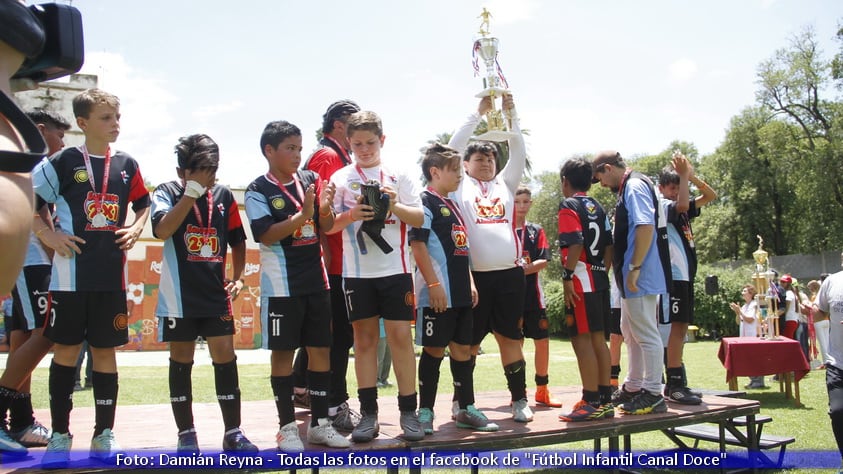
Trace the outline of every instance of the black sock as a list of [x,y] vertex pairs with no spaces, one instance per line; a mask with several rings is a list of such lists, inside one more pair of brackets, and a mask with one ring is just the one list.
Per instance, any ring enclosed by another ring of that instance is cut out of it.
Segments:
[[584,400],[588,403],[594,407],[598,407],[600,404],[600,395],[598,391],[594,391],[582,390],[583,397],[583,401]]
[[535,377],[535,382],[537,386],[545,386],[549,384],[549,375],[539,376],[541,375],[536,374]]
[[69,433],[69,418],[73,405],[72,397],[73,393],[75,374],[75,367],[63,366],[52,361],[49,374],[49,393],[52,430],[55,432],[64,434]]
[[606,386],[602,385],[598,385],[598,390],[600,402],[601,406],[603,404],[611,403],[613,392],[613,387],[610,385]]
[[20,431],[34,424],[35,421],[30,393],[19,393],[12,401],[11,405],[9,406],[10,418],[9,427],[12,432]]
[[418,394],[414,393],[410,395],[398,395],[398,401],[399,411],[403,412],[408,411],[416,412],[418,404],[417,395]]
[[428,408],[432,410],[435,404],[440,374],[440,368],[443,358],[437,358],[422,350],[418,367],[419,400],[421,408]]
[[216,395],[221,409],[224,426],[226,431],[239,427],[241,423],[241,404],[238,372],[236,358],[231,361],[223,364],[213,364],[214,370]]
[[307,371],[308,388],[310,397],[311,409],[311,426],[317,426],[319,419],[328,417],[328,395],[331,376],[329,371],[321,372]]
[[[98,436],[106,429],[113,429],[115,417],[118,391],[118,373],[106,373],[95,371],[92,374],[93,390],[95,405],[95,420],[94,437]],[[74,384],[68,385],[72,389]]]
[[5,387],[0,386],[0,418],[2,418],[2,422],[3,426],[6,426],[6,415],[13,403],[15,399],[19,396],[19,392],[13,389]]
[[369,387],[367,388],[358,388],[358,396],[360,403],[361,412],[365,412],[367,414],[378,414],[378,405],[377,400],[378,396],[376,387]]
[[526,398],[526,364],[523,359],[512,363],[504,367],[504,370],[507,381],[507,385],[510,392],[512,401],[517,401]]
[[450,360],[450,365],[454,383],[455,393],[458,393],[458,398],[460,409],[464,409],[469,405],[473,405],[475,401],[474,396],[473,373],[473,366],[471,360],[465,361],[457,361],[451,357]]
[[[475,355],[471,355],[469,360],[470,364],[470,368],[472,376],[472,381],[473,379],[473,372],[476,365],[476,360],[477,356]],[[460,397],[459,396],[459,387],[455,386],[454,389],[454,395],[453,393],[452,401],[459,401]],[[473,395],[472,393],[472,397],[473,399]]]
[[683,377],[683,372],[681,367],[674,368],[666,368],[667,376],[667,385],[674,388],[683,387],[684,378]]
[[295,416],[293,403],[292,399],[293,395],[293,375],[288,376],[273,376],[270,378],[271,386],[275,399],[276,408],[279,418],[279,427],[283,427],[291,422],[295,421]]
[[620,365],[615,365],[611,366],[611,374],[610,376],[611,380],[615,380],[616,382],[619,378],[619,374],[620,376],[621,369]]
[[169,372],[169,385],[171,406],[177,428],[179,432],[187,430],[194,427],[194,421],[192,409],[192,378],[191,380],[193,362],[187,363],[180,363],[170,359]]

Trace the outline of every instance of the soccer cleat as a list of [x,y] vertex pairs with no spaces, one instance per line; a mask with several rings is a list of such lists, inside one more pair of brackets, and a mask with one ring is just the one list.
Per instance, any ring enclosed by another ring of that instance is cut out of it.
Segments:
[[535,400],[538,405],[541,405],[556,408],[561,408],[562,402],[552,396],[549,391],[547,385],[541,385],[537,387],[535,396]]
[[694,395],[690,389],[686,387],[674,387],[666,386],[664,391],[665,398],[672,402],[688,405],[698,405],[702,403],[702,399],[698,396]]
[[106,429],[99,435],[92,438],[89,457],[108,463],[112,463],[116,462],[117,454],[122,452],[120,447],[115,438],[111,429]]
[[294,392],[293,399],[293,403],[294,407],[297,407],[306,409],[310,409],[310,397],[307,391],[302,392]]
[[613,393],[611,401],[615,406],[619,406],[635,398],[641,391],[631,392],[626,390],[624,385]]
[[177,453],[200,453],[197,436],[195,429],[191,428],[178,434],[177,449]]
[[222,448],[225,451],[247,453],[255,453],[259,452],[258,447],[245,437],[243,432],[239,427],[226,432],[223,439]]
[[497,424],[490,422],[484,414],[473,405],[468,405],[465,409],[461,409],[456,418],[456,426],[460,428],[472,429],[472,430],[484,432],[491,432],[498,431],[499,427]]
[[623,413],[633,415],[638,415],[654,413],[663,413],[667,411],[667,405],[664,398],[661,394],[653,394],[646,390],[641,390],[633,399],[623,404],[619,407]]
[[559,415],[559,421],[572,422],[588,421],[614,417],[614,405],[611,403],[606,403],[596,407],[592,405],[584,400],[581,400],[575,404],[572,411],[568,414],[563,414]]
[[277,449],[283,452],[299,452],[304,451],[304,446],[300,438],[298,428],[295,421],[293,421],[280,428],[280,429],[276,435]]
[[63,468],[67,466],[70,460],[70,452],[72,444],[72,435],[65,433],[64,434],[53,432],[47,446],[41,462],[41,466],[48,469]]
[[3,426],[0,430],[0,453],[12,456],[25,456],[28,452],[27,448],[11,437]]
[[317,421],[317,426],[309,426],[307,433],[307,443],[323,445],[334,448],[347,448],[351,445],[348,440],[337,432],[328,418],[322,418]]
[[34,423],[20,431],[14,432],[10,432],[9,436],[25,447],[39,447],[46,446],[49,442],[50,434],[50,430],[38,422],[36,420]]
[[360,415],[351,410],[347,402],[344,402],[338,407],[336,415],[329,417],[332,420],[333,426],[337,431],[348,433],[352,432],[360,419]]
[[418,417],[415,411],[401,411],[400,413],[399,424],[403,431],[403,438],[408,441],[418,441],[424,439],[425,433],[421,425]]
[[527,399],[524,398],[519,400],[512,402],[511,411],[514,421],[524,423],[529,422],[533,420],[533,411],[529,408]]
[[418,419],[421,426],[426,436],[433,434],[434,430],[433,425],[434,415],[433,411],[429,408],[421,408],[418,413]]
[[352,441],[356,443],[371,442],[379,433],[379,425],[377,412],[370,414],[362,410],[361,411],[361,419],[352,432]]

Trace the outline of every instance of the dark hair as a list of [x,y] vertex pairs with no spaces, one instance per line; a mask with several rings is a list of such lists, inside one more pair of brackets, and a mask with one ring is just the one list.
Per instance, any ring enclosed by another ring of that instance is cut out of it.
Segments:
[[71,128],[71,124],[63,117],[55,112],[39,108],[26,112],[26,114],[34,124],[43,124],[52,128],[66,131]]
[[463,161],[469,161],[471,156],[476,153],[480,153],[484,155],[491,155],[497,163],[497,158],[498,152],[497,147],[494,143],[486,141],[474,141],[469,144],[464,153],[463,157]]
[[301,132],[298,127],[286,121],[274,121],[267,124],[261,136],[260,143],[261,153],[263,153],[267,145],[270,145],[273,149],[278,147],[278,145],[288,137],[293,136],[301,136]]
[[446,145],[436,142],[424,148],[424,154],[421,165],[423,174],[426,181],[432,181],[432,177],[430,171],[431,168],[435,167],[439,169],[444,169],[447,167],[456,168],[458,169],[460,161],[460,156],[458,151]]
[[175,147],[178,163],[178,167],[183,170],[187,170],[210,169],[214,170],[218,169],[219,163],[219,148],[215,141],[205,134],[195,134],[179,138],[179,142]]
[[360,111],[360,107],[353,101],[349,100],[341,100],[333,103],[328,107],[323,117],[322,130],[323,134],[328,134],[332,132],[334,128],[334,121],[339,120],[345,122],[351,114],[355,113]]
[[516,196],[524,194],[528,195],[531,199],[532,195],[532,191],[527,187],[522,185],[517,188],[515,195]]
[[560,170],[560,182],[567,181],[574,190],[584,192],[590,189],[592,182],[592,163],[583,157],[573,157],[564,162]]
[[680,180],[680,177],[672,165],[667,165],[659,172],[658,177],[658,184],[661,186],[673,185],[674,184],[679,184]]
[[375,112],[369,111],[360,111],[349,116],[347,123],[347,136],[351,137],[352,133],[359,130],[368,131],[379,137],[383,137],[383,128],[381,119]]

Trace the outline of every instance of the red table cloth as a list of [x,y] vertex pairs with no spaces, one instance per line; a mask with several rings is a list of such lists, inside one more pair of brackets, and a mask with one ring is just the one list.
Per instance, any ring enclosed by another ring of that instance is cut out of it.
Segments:
[[778,340],[767,340],[755,337],[730,337],[722,339],[718,356],[726,370],[727,381],[734,377],[745,376],[760,376],[776,374],[793,371],[798,382],[811,370],[803,352],[800,345],[797,341],[782,337]]

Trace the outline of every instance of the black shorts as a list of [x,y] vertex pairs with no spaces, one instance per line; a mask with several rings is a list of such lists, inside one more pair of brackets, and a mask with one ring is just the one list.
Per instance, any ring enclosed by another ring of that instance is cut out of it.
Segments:
[[473,321],[473,312],[471,307],[449,308],[441,313],[437,313],[429,307],[417,309],[416,334],[416,344],[425,347],[447,347],[450,342],[463,345],[471,345]]
[[12,293],[13,301],[13,308],[12,315],[6,319],[6,332],[16,330],[29,331],[44,326],[49,300],[49,287],[51,276],[51,265],[33,265],[24,267],[21,273],[18,277]]
[[522,327],[524,337],[536,340],[545,339],[549,337],[548,329],[549,323],[545,309],[536,309],[532,310],[525,310],[524,312],[523,329]]
[[525,301],[525,281],[523,267],[515,267],[511,269],[485,272],[472,272],[478,293],[479,303],[474,309],[474,323],[472,345],[479,345],[488,332],[494,332],[511,339],[519,340],[523,338],[522,330],[524,299]]
[[622,335],[621,328],[620,329],[621,309],[619,308],[611,308],[611,312],[604,321],[604,332],[607,339],[609,339],[611,334]]
[[566,308],[566,325],[571,329],[571,334],[581,335],[600,331],[604,331],[604,322],[609,314],[611,316],[611,306],[609,296],[609,290],[603,290],[601,291],[582,293],[578,293],[580,297],[579,303],[573,308]]
[[332,342],[331,331],[331,306],[329,290],[323,290],[316,293],[306,295],[289,297],[261,297],[262,348],[272,350],[292,351],[300,347],[330,347]]
[[672,323],[677,322],[693,324],[693,313],[694,295],[693,286],[690,281],[673,281],[669,299],[668,312],[668,320]]
[[372,278],[344,278],[344,288],[349,317],[351,322],[379,316],[386,320],[407,321],[412,321],[414,316],[414,294],[412,278],[410,274],[401,273],[384,277]]
[[202,318],[190,318],[158,317],[158,328],[160,328],[158,335],[158,342],[189,342],[194,341],[200,336],[205,338],[221,336],[233,336],[235,333],[234,318],[230,315],[225,316]]
[[49,319],[45,325],[44,335],[57,344],[70,345],[77,345],[87,340],[90,346],[98,348],[116,347],[128,343],[128,319],[126,297],[126,291],[94,292],[50,291]]

